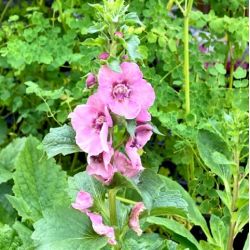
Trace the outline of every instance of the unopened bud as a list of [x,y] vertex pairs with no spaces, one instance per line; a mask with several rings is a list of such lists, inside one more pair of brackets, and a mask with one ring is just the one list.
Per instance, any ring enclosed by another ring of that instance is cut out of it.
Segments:
[[89,88],[93,87],[96,83],[96,77],[93,73],[89,73],[86,80],[86,87]]
[[99,57],[100,60],[107,60],[109,57],[109,53],[105,52],[104,52],[100,54]]
[[124,37],[123,36],[123,33],[119,31],[117,31],[113,34],[116,34],[114,35],[120,38]]

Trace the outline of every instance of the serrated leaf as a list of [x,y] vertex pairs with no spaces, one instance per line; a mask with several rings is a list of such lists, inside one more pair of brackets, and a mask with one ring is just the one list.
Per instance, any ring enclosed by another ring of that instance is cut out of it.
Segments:
[[16,162],[19,157],[19,155],[23,148],[26,138],[18,138],[16,139],[15,139],[4,148],[0,151],[0,183],[6,182],[7,181],[11,179],[13,174],[12,171],[14,170],[16,166]]
[[146,221],[151,224],[152,224],[160,226],[171,234],[173,239],[178,242],[182,244],[184,246],[190,249],[196,249],[201,250],[201,248],[199,244],[192,234],[181,224],[173,220],[165,218],[153,217],[148,217]]
[[64,126],[56,128],[51,128],[49,132],[44,138],[42,142],[45,150],[49,158],[53,157],[59,154],[67,155],[73,153],[77,152],[81,152],[81,149],[76,145],[75,140],[75,132],[72,127],[69,126],[65,124]]
[[65,189],[67,186],[66,175],[56,163],[53,159],[46,159],[44,156],[44,152],[37,149],[37,146],[41,144],[35,137],[28,137],[18,159],[16,164],[17,166],[13,177],[14,181],[13,191],[15,195],[8,197],[13,206],[17,209],[19,215],[25,220],[30,219],[28,220],[36,221],[41,218],[44,210],[50,208],[65,204],[69,204],[69,200]]
[[96,249],[94,250],[102,249],[107,243],[107,239],[98,235],[93,231],[92,226],[88,217],[84,214],[71,208],[58,208],[57,210],[53,210],[45,212],[43,218],[34,224],[35,231],[32,235],[32,239],[34,240],[37,250],[58,250],[79,249],[77,250]]
[[222,158],[230,159],[231,155],[227,145],[221,138],[220,136],[207,130],[202,129],[198,131],[197,142],[197,144],[198,150],[202,159],[205,163],[211,170],[214,173],[220,177],[223,181],[226,187],[226,188],[230,186],[228,181],[230,180],[231,172],[230,166],[226,164],[217,163],[214,159],[213,155],[215,152],[218,156],[218,153],[224,157]]

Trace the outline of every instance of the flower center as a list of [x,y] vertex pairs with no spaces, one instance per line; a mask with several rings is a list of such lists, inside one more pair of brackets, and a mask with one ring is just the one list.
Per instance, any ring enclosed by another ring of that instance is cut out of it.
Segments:
[[100,113],[102,114],[99,114],[97,118],[94,120],[93,125],[94,128],[99,131],[99,129],[100,131],[104,122],[105,122],[105,118],[104,114]]
[[131,90],[128,88],[126,84],[122,83],[117,83],[119,84],[116,84],[113,88],[112,94],[114,98],[120,102],[124,101],[125,98],[129,98]]

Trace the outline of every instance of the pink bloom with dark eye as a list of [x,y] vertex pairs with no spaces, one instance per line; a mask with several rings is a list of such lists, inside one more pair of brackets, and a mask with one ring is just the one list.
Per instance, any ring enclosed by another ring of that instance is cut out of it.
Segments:
[[76,200],[73,204],[72,202],[72,207],[82,212],[86,213],[89,210],[87,209],[93,206],[93,200],[91,196],[88,192],[80,191],[77,194]]
[[87,76],[86,83],[86,87],[89,88],[93,87],[96,83],[97,81],[96,82],[96,77],[93,73],[89,73]]
[[109,244],[114,245],[117,243],[115,239],[115,235],[114,228],[109,226],[107,226],[103,224],[103,220],[101,215],[95,213],[87,212],[86,214],[90,219],[92,223],[92,226],[95,232],[100,235],[105,236],[109,239],[108,240]]
[[108,153],[109,149],[107,140],[108,138],[108,128],[113,126],[111,117],[108,110],[107,106],[105,106],[98,94],[93,94],[95,95],[90,96],[86,104],[77,106],[72,113],[68,114],[71,119],[71,123],[73,128],[76,132],[76,142],[79,147],[85,152],[87,152],[90,156],[99,154],[104,151]]
[[113,176],[116,171],[112,164],[110,162],[114,152],[114,151],[110,144],[109,149],[109,151],[107,152],[103,152],[96,156],[88,156],[87,161],[88,161],[88,165],[86,169],[89,175],[93,175],[94,177],[100,181],[105,184],[109,184],[112,180]]
[[98,58],[101,60],[107,60],[109,57],[110,56],[108,52],[104,52],[100,54]]
[[114,158],[113,165],[117,171],[121,173],[123,175],[131,178],[139,174],[143,169],[143,168],[140,161],[137,162],[137,164],[132,164],[132,163],[127,157],[127,156],[120,152],[116,151],[114,155]]
[[117,31],[113,34],[115,34],[115,36],[122,38],[123,37],[123,33],[119,31]]
[[147,110],[153,103],[155,98],[155,94],[153,88],[147,81],[143,79],[143,76],[138,65],[134,63],[128,62],[124,62],[120,65],[122,73],[118,73],[113,71],[107,66],[102,66],[99,72],[98,77],[99,86],[98,91],[103,101],[108,105],[112,112],[118,115],[123,116],[127,119],[133,119],[137,117],[142,110]]
[[139,203],[136,203],[134,207],[132,209],[129,219],[129,226],[132,230],[136,232],[139,237],[142,233],[142,231],[140,227],[139,220],[139,216],[141,213],[142,212],[146,209],[143,203],[141,202],[137,202]]
[[136,166],[141,165],[141,162],[140,157],[138,153],[138,149],[142,149],[144,146],[150,139],[153,133],[152,130],[152,126],[149,124],[144,124],[136,127],[135,133],[135,137],[129,139],[125,146],[126,152],[130,159],[134,167],[137,168]]

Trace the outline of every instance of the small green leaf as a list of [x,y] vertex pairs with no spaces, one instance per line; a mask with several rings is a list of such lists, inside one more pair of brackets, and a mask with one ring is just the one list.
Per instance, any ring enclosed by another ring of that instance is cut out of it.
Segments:
[[129,23],[130,24],[137,24],[142,25],[142,23],[139,18],[136,12],[129,12],[131,13],[127,13],[125,16],[125,22]]
[[246,77],[247,71],[241,67],[239,67],[235,70],[237,71],[234,71],[233,76],[237,79],[241,79]]
[[120,62],[119,60],[110,58],[108,61],[108,65],[110,69],[111,69],[115,72],[121,73],[122,72],[120,66]]
[[98,235],[93,231],[92,226],[88,217],[84,214],[71,208],[59,208],[56,210],[51,210],[44,212],[44,217],[40,220],[34,224],[35,231],[32,235],[37,250],[59,250],[76,249],[80,250],[93,249],[98,250],[103,248],[107,243],[107,239]]
[[49,132],[44,138],[42,142],[45,150],[48,156],[48,158],[51,158],[59,154],[67,155],[70,154],[77,152],[81,152],[81,149],[76,145],[75,140],[75,132],[72,127],[69,126],[65,124],[64,126],[56,128],[51,128]]
[[223,75],[226,74],[226,71],[223,64],[217,63],[215,65],[215,70],[216,68],[217,72]]
[[127,119],[126,124],[127,131],[131,137],[134,137],[135,136],[136,122],[135,120],[128,120]]
[[140,59],[141,57],[138,51],[138,47],[140,43],[140,42],[139,38],[135,35],[134,35],[128,40],[127,45],[127,50],[130,58],[133,60],[138,59],[136,58]]

